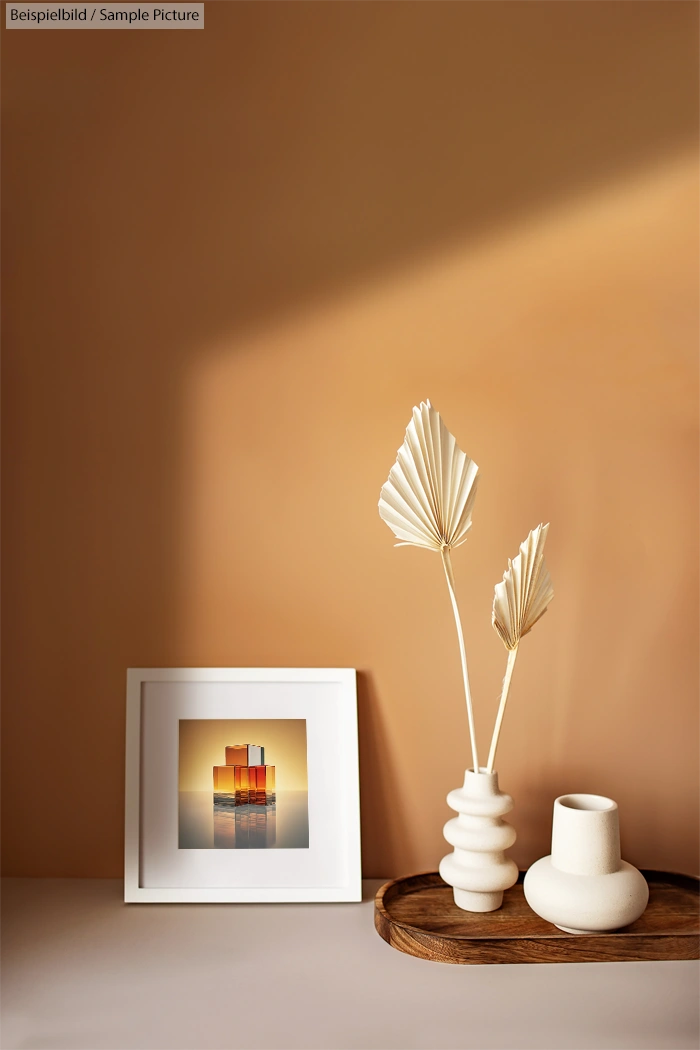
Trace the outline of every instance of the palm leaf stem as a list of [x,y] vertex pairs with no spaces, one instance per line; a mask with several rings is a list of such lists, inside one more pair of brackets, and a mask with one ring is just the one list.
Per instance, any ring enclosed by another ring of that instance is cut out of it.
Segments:
[[466,653],[460,615],[456,595],[454,578],[449,551],[446,546],[441,549],[441,554],[456,625],[459,645],[464,686],[468,718],[473,765],[474,771],[478,773],[479,771],[473,710],[470,689]]
[[487,773],[492,773],[495,762],[496,751],[509,692],[513,671],[518,650],[517,644],[514,648],[508,650],[508,658],[505,676],[503,681],[502,692],[490,747],[486,770]]

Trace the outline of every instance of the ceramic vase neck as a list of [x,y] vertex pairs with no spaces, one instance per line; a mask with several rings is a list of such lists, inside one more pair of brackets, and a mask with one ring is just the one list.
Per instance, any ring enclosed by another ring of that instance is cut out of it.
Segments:
[[498,780],[498,772],[488,773],[482,766],[477,774],[472,768],[465,771],[464,790],[474,797],[493,797],[500,794]]
[[561,871],[579,875],[595,875],[610,874],[619,870],[621,865],[618,807],[613,800],[600,796],[585,794],[575,794],[558,797],[554,804],[551,862],[553,866]]

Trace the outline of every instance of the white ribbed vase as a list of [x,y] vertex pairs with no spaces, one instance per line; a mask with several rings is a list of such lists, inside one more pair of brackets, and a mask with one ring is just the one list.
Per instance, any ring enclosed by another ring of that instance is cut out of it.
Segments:
[[649,894],[647,882],[636,868],[621,859],[618,808],[613,800],[601,796],[586,794],[572,794],[557,798],[554,803],[551,855],[541,859],[530,867],[524,881],[524,895],[533,911],[566,932],[579,934],[615,930],[632,923],[645,911]]
[[438,870],[444,881],[453,887],[455,904],[464,910],[476,912],[491,912],[502,906],[504,890],[515,884],[519,872],[514,861],[506,857],[504,851],[516,841],[516,831],[501,817],[513,809],[513,798],[499,790],[497,773],[488,773],[483,769],[478,773],[467,769],[463,787],[450,792],[447,797],[448,805],[457,812],[458,816],[448,821],[444,827],[444,838],[454,847],[454,851],[442,859]]

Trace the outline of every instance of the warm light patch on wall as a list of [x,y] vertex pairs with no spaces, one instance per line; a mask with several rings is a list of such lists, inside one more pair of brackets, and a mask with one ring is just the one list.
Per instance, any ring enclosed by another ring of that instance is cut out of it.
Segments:
[[[455,555],[455,575],[464,590],[477,735],[488,736],[497,707],[502,655],[488,619],[494,579],[502,573],[502,551],[514,549],[536,520],[552,522],[549,562],[558,582],[558,616],[542,626],[519,684],[524,704],[514,704],[499,747],[499,763],[510,772],[503,788],[519,798],[550,791],[569,770],[589,770],[590,788],[624,801],[640,764],[656,753],[655,705],[661,692],[673,691],[676,714],[665,746],[692,768],[686,726],[698,716],[687,683],[695,681],[694,644],[681,645],[670,624],[696,624],[695,580],[697,464],[697,157],[682,155],[480,238],[447,246],[257,330],[230,337],[195,358],[186,391],[189,408],[183,530],[182,644],[212,662],[224,651],[232,664],[350,666],[368,669],[367,704],[381,756],[372,772],[373,790],[389,792],[401,825],[401,869],[429,867],[439,855],[444,795],[469,762],[458,661],[448,644],[450,611],[436,571],[407,550],[396,553],[376,512],[378,494],[411,406],[429,397],[481,467],[483,477],[467,560]],[[549,815],[520,823],[517,859],[521,866],[542,853]],[[442,779],[429,794],[414,773],[426,751],[439,747]],[[646,830],[627,819],[629,859],[641,856]],[[636,744],[628,759],[619,744],[633,724]],[[664,786],[657,784],[659,812],[648,819],[663,827]],[[672,848],[673,831],[658,832],[659,848]]]

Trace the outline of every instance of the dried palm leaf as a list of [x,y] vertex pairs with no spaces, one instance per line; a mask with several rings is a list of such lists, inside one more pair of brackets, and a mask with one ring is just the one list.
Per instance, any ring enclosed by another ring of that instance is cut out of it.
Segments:
[[458,446],[437,412],[428,401],[415,408],[396,461],[380,493],[379,513],[400,541],[396,546],[413,545],[440,552],[446,577],[457,630],[467,709],[474,771],[479,771],[473,712],[464,640],[449,550],[463,543],[470,528],[478,474],[478,467]]
[[492,613],[492,624],[508,651],[508,659],[499,706],[486,769],[492,773],[503,718],[519,644],[521,639],[545,613],[554,593],[550,576],[544,561],[544,549],[549,525],[538,525],[521,545],[519,553],[513,561],[509,560],[502,582],[496,585]]
[[553,596],[551,579],[544,562],[544,549],[549,525],[540,525],[528,535],[527,539],[521,544],[519,554],[509,563],[502,582],[496,585],[492,613],[492,624],[508,650],[516,649],[522,637],[528,633],[545,612]]
[[401,542],[396,545],[412,545],[437,550],[452,549],[464,542],[471,523],[471,514],[476,494],[477,466],[457,445],[454,437],[447,429],[439,414],[428,401],[413,409],[413,417],[407,428],[404,442],[380,494],[379,513]]

